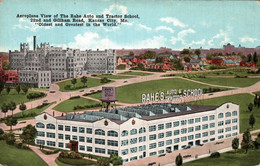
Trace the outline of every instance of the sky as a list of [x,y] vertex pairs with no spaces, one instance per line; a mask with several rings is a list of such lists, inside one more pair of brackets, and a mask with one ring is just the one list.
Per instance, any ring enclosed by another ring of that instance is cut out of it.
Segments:
[[[221,48],[228,43],[253,48],[260,46],[260,3],[256,1],[201,1],[145,0],[131,0],[127,1],[111,0],[98,0],[94,1],[86,0],[65,0],[61,1],[45,0],[2,0],[0,3],[0,52],[11,50],[18,50],[21,42],[28,42],[32,50],[33,36],[37,36],[37,44],[43,42],[47,42],[56,47],[86,49],[97,49],[148,48],[154,48],[167,47],[176,50],[180,50],[184,48]],[[17,14],[53,14],[78,14],[82,15],[87,14],[109,14],[138,14],[139,19],[128,19],[128,23],[124,23],[115,27],[106,27],[102,26],[98,27],[65,27],[41,27],[32,23],[27,18],[16,18]]]

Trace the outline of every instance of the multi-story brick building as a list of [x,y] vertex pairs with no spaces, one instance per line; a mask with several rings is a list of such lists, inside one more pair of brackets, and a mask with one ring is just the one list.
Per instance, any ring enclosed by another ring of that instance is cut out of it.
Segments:
[[[94,51],[89,50],[83,51],[78,50],[80,49],[72,49],[68,48],[65,50],[61,48],[57,47],[53,47],[48,43],[42,43],[36,47],[36,38],[34,35],[34,46],[33,50],[29,50],[29,44],[23,43],[20,44],[20,51],[9,51],[9,62],[10,60],[9,68],[12,69],[18,70],[19,75],[20,77],[19,81],[22,83],[27,84],[38,87],[49,87],[50,83],[54,81],[59,81],[68,78],[74,78],[83,75],[87,73],[116,73],[116,59],[114,50]],[[33,74],[34,78],[30,78]]]

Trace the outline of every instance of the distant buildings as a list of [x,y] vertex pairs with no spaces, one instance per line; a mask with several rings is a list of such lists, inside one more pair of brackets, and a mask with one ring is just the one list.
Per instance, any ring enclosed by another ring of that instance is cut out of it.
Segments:
[[36,38],[34,35],[34,46],[33,50],[29,50],[29,44],[21,43],[20,46],[20,51],[9,51],[9,62],[10,60],[9,68],[14,70],[18,70],[19,78],[19,82],[22,84],[28,84],[35,87],[50,87],[51,82],[63,80],[67,78],[74,78],[83,75],[87,73],[108,73],[108,74],[116,72],[116,61],[115,50],[94,51],[90,50],[81,51],[78,49],[72,49],[68,48],[64,50],[58,47],[53,47],[46,43],[42,43],[36,47]]

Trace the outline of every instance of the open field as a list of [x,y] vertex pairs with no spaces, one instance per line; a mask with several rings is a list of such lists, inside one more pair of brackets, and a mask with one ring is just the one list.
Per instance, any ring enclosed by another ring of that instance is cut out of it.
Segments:
[[[77,98],[75,99],[70,99],[63,102],[59,104],[52,109],[54,109],[61,112],[72,112],[74,111],[73,108],[78,105],[80,106],[91,105],[97,104],[100,103],[96,101],[83,98]],[[88,108],[91,109],[96,109],[94,108]],[[75,111],[79,111],[81,110],[77,110]],[[88,109],[83,109],[86,110]],[[100,108],[99,106],[98,108]]]
[[228,152],[220,154],[220,158],[211,158],[209,157],[186,163],[183,164],[183,166],[254,166],[259,164],[260,163],[259,152],[260,154],[260,149],[254,150],[250,149],[247,154],[243,151],[245,150],[240,150],[236,153],[233,151]]
[[120,73],[118,74],[129,75],[142,76],[152,75],[150,73],[138,72],[129,71],[129,72]]
[[[231,102],[237,104],[239,104],[240,108],[240,133],[242,133],[248,128],[253,130],[257,129],[260,129],[260,109],[256,107],[254,107],[251,113],[248,110],[248,104],[254,100],[254,96],[253,96],[249,94],[241,94],[237,95],[227,96],[215,98],[210,99],[202,100],[195,102],[188,103],[188,104],[205,105],[209,105],[218,106],[222,104],[227,102]],[[253,129],[249,126],[249,117],[252,113],[253,114],[255,118],[256,122],[253,128]]]
[[9,145],[4,142],[6,141],[0,141],[0,163],[4,165],[13,166],[46,166],[46,163],[32,151],[30,150],[19,149],[14,146]]
[[[65,92],[74,91],[88,88],[97,86],[102,85],[107,83],[100,83],[100,79],[90,78],[88,76],[86,86],[88,87],[82,87],[85,85],[82,83],[80,78],[77,79],[77,84],[76,82],[75,87],[81,87],[83,88],[74,89],[70,90],[66,90],[64,87],[67,85],[71,85],[72,89],[74,86],[71,82],[71,80],[69,80],[57,83],[59,85],[60,89],[60,91]],[[114,81],[110,81],[109,83],[113,82]]]
[[[174,89],[187,89],[204,88],[208,88],[212,86],[209,86],[196,83],[181,79],[177,78],[170,78],[172,79],[167,79],[151,81],[139,83],[132,84],[119,87],[116,88],[116,97],[119,102],[130,103],[141,103],[141,94],[146,93],[154,93],[160,91],[164,91]],[[100,99],[101,97],[101,93],[95,93],[97,94],[89,95],[89,97]]]
[[0,108],[3,103],[8,103],[12,101],[13,101],[17,104],[19,104],[35,100],[39,99],[41,98],[34,99],[30,99],[32,100],[27,99],[27,96],[28,94],[33,93],[37,93],[39,92],[28,91],[28,92],[26,96],[21,90],[20,94],[17,94],[16,90],[12,89],[11,90],[9,94],[7,94],[7,92],[5,90],[1,92],[3,93],[0,94]]
[[123,79],[134,78],[130,76],[118,75],[113,75],[103,74],[101,75],[97,75],[97,77],[102,78],[107,77],[105,78],[112,79]]
[[211,84],[226,86],[239,87],[245,87],[250,86],[254,84],[259,81],[260,81],[260,78],[215,78],[211,77],[209,78],[190,78],[197,81],[208,83]]

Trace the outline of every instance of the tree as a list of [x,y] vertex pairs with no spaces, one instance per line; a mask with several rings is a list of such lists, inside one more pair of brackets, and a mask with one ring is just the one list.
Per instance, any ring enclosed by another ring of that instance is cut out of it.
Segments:
[[37,131],[35,127],[30,124],[26,126],[23,130],[23,132],[20,136],[21,139],[28,144],[28,148],[29,147],[29,143],[34,141],[35,136],[36,138]]
[[85,84],[87,83],[87,78],[88,77],[85,76],[81,77],[81,81],[84,85],[85,88]]
[[10,130],[12,131],[12,126],[15,126],[17,123],[17,119],[13,117],[9,116],[4,120],[4,123],[8,126],[10,126]]
[[3,70],[9,70],[9,63],[5,61],[2,63]]
[[239,144],[239,138],[234,138],[232,141],[232,147],[235,151],[236,153],[237,148],[238,150]]
[[110,164],[108,159],[101,157],[97,159],[97,163],[96,166],[109,166]]
[[143,63],[139,63],[137,67],[138,67],[139,70],[145,70],[144,64]]
[[253,115],[254,114],[251,114],[249,120],[249,124],[251,127],[252,129],[253,127],[253,126],[255,123],[255,119]]
[[254,100],[254,105],[256,108],[258,100],[258,95],[256,93]]
[[9,94],[11,90],[10,86],[7,86],[6,89],[7,94]]
[[255,143],[257,149],[259,145],[260,147],[260,132],[255,140]]
[[26,94],[27,94],[28,90],[29,89],[27,85],[25,85],[22,87],[22,91]]
[[4,82],[0,81],[0,95],[1,93],[4,89]]
[[253,109],[253,104],[251,102],[248,106],[248,110],[251,112]]
[[251,134],[250,134],[249,130],[246,130],[243,134],[243,138],[241,144],[242,149],[245,149],[247,154],[248,150],[249,149],[253,147],[253,146],[251,138]]
[[115,154],[111,154],[109,160],[110,160],[110,164],[111,162],[114,166],[118,165],[122,165],[123,163],[123,162],[122,158]]
[[12,101],[8,104],[9,111],[10,110],[12,111],[12,115],[13,117],[13,112],[16,108],[16,103]]
[[140,58],[143,59],[155,59],[156,57],[156,52],[152,51],[146,51],[144,54],[140,55]]
[[177,156],[175,160],[175,163],[177,166],[181,166],[183,162],[181,154],[179,152],[179,155]]
[[176,58],[174,60],[173,58],[173,62],[174,64],[170,67],[174,70],[183,70],[184,68],[184,67],[180,59]]
[[242,57],[243,55],[244,57],[244,53],[242,52],[238,52],[238,54],[237,55]]
[[3,140],[6,140],[6,143],[10,145],[13,145],[14,144],[16,140],[15,141],[15,137],[14,133],[10,132],[6,132],[1,136],[5,139]]
[[199,56],[201,54],[201,50],[200,49],[196,49],[195,52],[195,54]]
[[258,60],[257,54],[258,53],[254,52],[253,57],[252,59],[255,64],[257,64]]
[[188,57],[184,57],[184,61],[187,63],[190,62],[191,59]]
[[2,112],[5,113],[5,117],[6,117],[6,113],[7,113],[9,109],[7,104],[4,103],[1,107]]
[[129,56],[134,56],[134,55],[133,51],[130,51],[128,55]]
[[71,81],[71,82],[73,85],[75,89],[75,84],[77,83],[77,79],[75,78],[74,77]]
[[253,55],[249,54],[247,56],[247,62],[251,62],[252,60],[252,56]]
[[191,53],[190,52],[189,49],[184,49],[179,53],[187,55]]
[[17,84],[15,90],[16,88],[17,93],[19,94],[21,90],[21,88],[20,84]]
[[163,57],[156,57],[155,63],[163,63]]
[[207,54],[206,57],[207,60],[211,60],[213,57],[213,55],[211,54]]
[[100,83],[107,83],[111,80],[107,79],[107,77],[103,77],[105,78],[101,78]]
[[257,102],[257,106],[259,109],[260,105],[260,97],[259,95]]
[[23,112],[28,108],[26,106],[23,102],[19,107],[19,109]]

